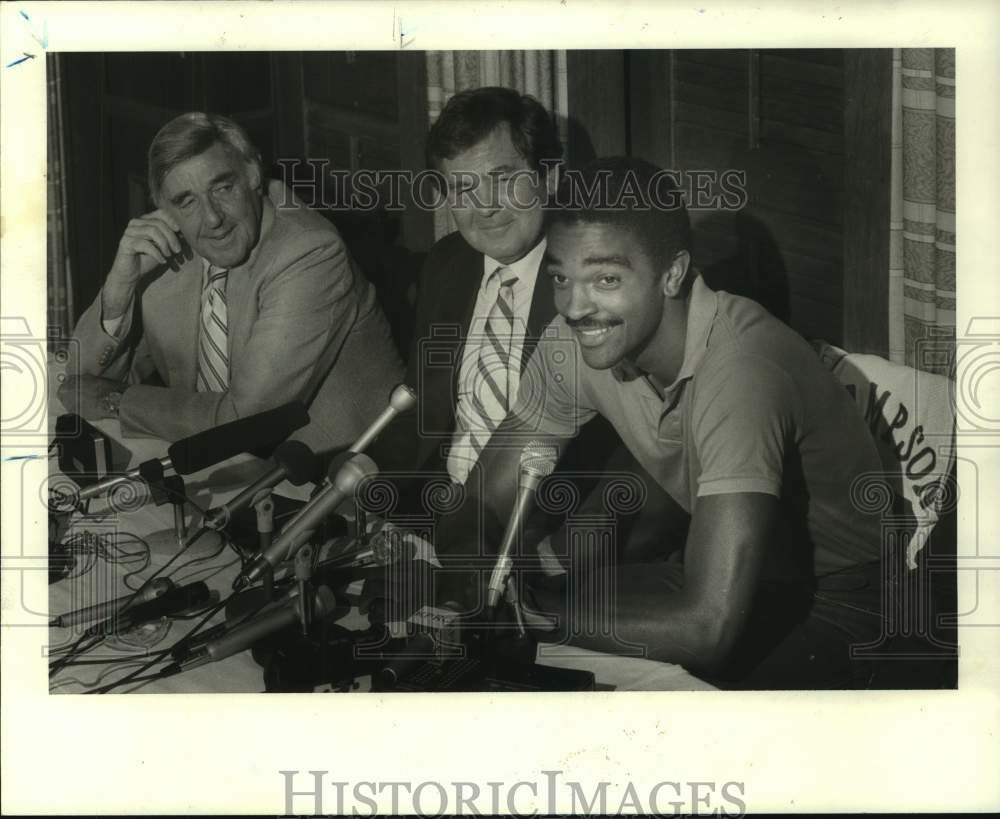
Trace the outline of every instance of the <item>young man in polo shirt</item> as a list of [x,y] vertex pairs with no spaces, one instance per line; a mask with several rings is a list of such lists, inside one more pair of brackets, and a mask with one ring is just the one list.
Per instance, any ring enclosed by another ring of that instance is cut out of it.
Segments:
[[550,277],[559,314],[531,360],[518,402],[503,430],[514,446],[491,446],[484,467],[491,483],[488,499],[502,518],[515,488],[520,439],[560,444],[597,413],[609,419],[638,461],[691,516],[681,564],[669,561],[616,566],[598,587],[610,589],[611,630],[593,631],[594,611],[576,621],[566,613],[580,610],[581,592],[596,585],[571,568],[566,589],[521,591],[535,609],[557,614],[561,639],[604,651],[641,646],[649,658],[679,664],[724,684],[742,687],[843,687],[864,683],[864,668],[849,658],[849,645],[877,637],[879,626],[879,521],[852,503],[852,484],[880,468],[873,440],[854,404],[802,338],[753,301],[710,289],[690,263],[690,225],[682,203],[672,200],[663,171],[636,159],[599,160],[582,171],[582,187],[591,190],[604,176],[608,202],[579,204],[563,197],[550,225],[541,274]]

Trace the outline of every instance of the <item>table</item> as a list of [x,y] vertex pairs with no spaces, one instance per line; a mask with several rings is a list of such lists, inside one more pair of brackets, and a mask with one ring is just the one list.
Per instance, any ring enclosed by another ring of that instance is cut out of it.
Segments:
[[[714,690],[712,686],[677,666],[633,657],[612,656],[580,648],[542,644],[537,660],[545,665],[593,671],[599,688],[626,690]],[[128,594],[127,579],[136,587],[175,555],[173,548],[152,549],[149,566],[129,579],[129,573],[135,566],[97,563],[90,570],[49,586],[50,616]],[[204,665],[168,678],[123,686],[115,691],[151,693],[260,692],[264,690],[262,669],[246,650],[223,661]],[[92,501],[90,510],[95,516],[74,515],[66,536],[88,532],[115,538],[130,550],[139,551],[123,535],[130,534],[142,537],[174,526],[172,507],[147,504],[138,508],[111,512],[105,499]],[[185,477],[186,492],[203,510],[226,502],[265,470],[265,462],[246,454]],[[166,574],[178,584],[201,580],[225,598],[238,572],[239,560],[228,546],[215,553],[199,546],[190,557],[205,559],[185,565],[190,558],[180,558]],[[141,628],[129,640],[117,639],[85,655],[89,659],[127,658],[147,650],[152,653],[172,645],[198,622],[201,618],[190,620],[173,620]],[[79,693],[124,676],[138,666],[138,661],[131,665],[74,665],[64,668],[49,681],[51,692]],[[93,425],[131,451],[130,467],[165,454],[167,443],[154,439],[123,439],[117,420],[101,420]],[[50,362],[49,417],[50,432],[54,430],[55,418],[64,411],[57,398],[55,389],[59,368]],[[50,649],[58,650],[77,638],[81,628],[50,628]],[[368,622],[355,607],[336,621],[348,629],[363,629]],[[274,489],[278,495],[305,500],[313,487],[295,487],[285,482]],[[55,457],[50,462],[50,487],[61,477]],[[188,507],[189,532],[200,522],[200,514]],[[369,680],[359,677],[356,690],[368,690]],[[220,611],[209,625],[224,619]]]

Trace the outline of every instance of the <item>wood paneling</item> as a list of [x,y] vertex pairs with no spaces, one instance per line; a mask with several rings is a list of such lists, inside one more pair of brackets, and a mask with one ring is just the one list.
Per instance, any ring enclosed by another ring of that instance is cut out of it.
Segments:
[[844,130],[846,147],[844,221],[844,345],[853,352],[873,353],[885,357],[888,353],[888,296],[891,139],[891,49],[847,51],[845,61],[846,88]]
[[104,249],[107,226],[107,209],[101,206],[106,199],[105,176],[103,172],[102,121],[100,106],[93,103],[100,97],[103,73],[102,58],[97,53],[63,54],[64,64],[63,79],[66,103],[65,120],[66,132],[72,136],[66,143],[67,160],[65,169],[67,186],[68,251],[72,267],[73,302],[77,315],[70,317],[72,323],[94,298],[112,261]]
[[569,120],[567,152],[567,161],[570,166],[579,166],[596,157],[626,154],[627,147],[627,97],[624,51],[567,51],[568,114]]
[[760,299],[805,335],[841,341],[843,313],[844,56],[840,50],[687,50],[670,52],[627,52],[631,153],[684,172],[738,170],[746,172],[748,200],[743,212],[691,210],[695,229],[695,259],[711,282]]
[[672,110],[674,70],[670,55],[660,51],[634,51],[626,53],[629,102],[629,143],[627,150],[630,155],[644,158],[667,169],[673,165],[673,140],[672,125],[674,117]]
[[[404,170],[416,173],[424,168],[424,146],[426,135],[426,71],[421,53],[377,52],[310,53],[302,56],[302,99],[305,151],[312,160],[329,160],[330,170],[371,172]],[[340,231],[355,258],[375,286],[401,353],[408,351],[415,282],[423,255],[433,242],[433,214],[413,207],[407,186],[401,187],[403,210],[387,210],[388,185],[379,187],[380,199],[365,207],[339,207],[326,213]],[[345,205],[351,189],[349,179],[344,191]]]
[[274,159],[289,158],[306,159],[305,142],[304,84],[303,54],[293,52],[283,53],[279,52],[271,55],[272,85],[275,90],[274,105],[277,143],[280,147],[281,155]]

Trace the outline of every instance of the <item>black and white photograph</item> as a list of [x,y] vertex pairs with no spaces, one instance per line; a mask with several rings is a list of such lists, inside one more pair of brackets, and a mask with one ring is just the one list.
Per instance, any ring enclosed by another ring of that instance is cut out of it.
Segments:
[[[994,657],[970,664],[997,627],[995,561],[988,525],[996,433],[998,308],[968,293],[994,279],[973,268],[959,302],[960,261],[985,260],[989,203],[967,197],[982,92],[981,45],[885,27],[880,38],[784,36],[654,37],[637,9],[604,41],[589,7],[584,41],[453,38],[431,24],[449,17],[447,6],[374,4],[393,37],[371,37],[375,19],[331,4],[315,17],[287,6],[287,21],[247,4],[207,4],[201,32],[142,44],[94,35],[92,46],[56,43],[79,17],[65,4],[29,4],[4,16],[4,244],[37,261],[8,301],[15,257],[4,261],[3,363],[4,614],[7,649],[32,637],[31,699],[39,708],[96,718],[86,744],[147,743],[135,723],[190,712],[191,726],[248,753],[284,720],[288,737],[350,714],[336,759],[268,748],[246,796],[269,792],[273,813],[716,813],[882,805],[915,770],[886,772],[875,802],[809,790],[800,760],[786,785],[801,802],[778,797],[780,776],[753,792],[754,759],[767,752],[757,720],[768,712],[834,757],[872,757],[875,729],[964,697],[977,702],[950,725],[954,735],[997,717]],[[506,747],[517,775],[427,768],[418,748],[456,736],[470,754]],[[16,72],[31,76],[39,177],[16,170],[10,133]],[[336,764],[374,724],[405,742],[408,774]],[[672,768],[626,764],[632,722],[649,743],[669,743]],[[697,769],[680,763],[684,742],[714,756],[728,731],[748,749]],[[162,17],[185,32],[174,8],[126,3],[128,26]],[[967,804],[980,810],[1000,799],[977,779],[983,755],[970,767]],[[234,811],[251,805],[176,796],[165,807]],[[334,22],[359,20],[356,44],[348,27],[313,45]],[[152,810],[102,793],[116,812]],[[574,768],[571,734],[591,756]],[[117,4],[89,4],[110,24]],[[5,768],[19,735],[5,729]],[[126,710],[136,727],[114,738]],[[518,3],[501,10],[516,32]],[[697,713],[718,723],[701,735]]]

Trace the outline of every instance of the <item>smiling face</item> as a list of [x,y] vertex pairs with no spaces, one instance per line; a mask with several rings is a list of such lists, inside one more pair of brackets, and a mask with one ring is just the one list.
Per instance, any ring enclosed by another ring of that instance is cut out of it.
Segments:
[[235,267],[246,261],[259,239],[262,211],[261,178],[256,166],[246,163],[234,149],[222,143],[217,143],[202,153],[180,163],[166,175],[161,186],[159,198],[161,205],[176,221],[189,245],[200,255],[216,266],[228,269]]
[[451,158],[440,160],[440,169],[448,183],[449,206],[461,234],[474,249],[504,264],[510,264],[525,256],[542,239],[544,223],[545,182],[531,171],[527,161],[517,150],[512,141],[508,124],[503,123],[478,143]]
[[556,307],[576,336],[585,362],[594,369],[607,369],[627,358],[649,372],[656,370],[654,362],[663,353],[656,348],[666,339],[665,325],[670,302],[664,289],[669,273],[659,270],[628,229],[599,223],[557,223],[550,227],[543,269],[552,279]]

